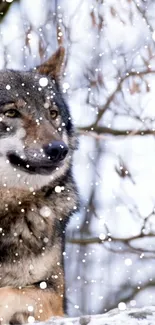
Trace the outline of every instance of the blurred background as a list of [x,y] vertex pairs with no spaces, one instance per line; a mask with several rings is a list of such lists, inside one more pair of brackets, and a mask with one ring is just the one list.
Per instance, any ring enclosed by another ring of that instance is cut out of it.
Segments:
[[45,61],[61,44],[66,48],[65,72],[61,81],[64,95],[69,104],[79,137],[79,150],[75,153],[74,162],[74,172],[81,198],[81,209],[72,219],[68,227],[66,237],[66,249],[64,253],[66,273],[66,291],[68,302],[68,312],[70,316],[85,314],[102,313],[118,306],[124,310],[126,306],[135,307],[155,304],[155,148],[155,0],[45,0],[0,0],[0,68],[27,69]]

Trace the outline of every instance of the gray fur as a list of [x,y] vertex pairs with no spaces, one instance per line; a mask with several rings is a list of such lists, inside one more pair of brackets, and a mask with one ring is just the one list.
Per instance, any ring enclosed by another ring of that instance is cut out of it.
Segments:
[[[32,285],[34,292],[41,281],[46,281],[47,287],[45,294],[50,296],[49,300],[51,305],[51,314],[46,312],[43,319],[47,318],[49,314],[52,315],[61,314],[61,311],[52,312],[52,308],[58,308],[54,310],[62,310],[62,306],[58,304],[54,307],[55,299],[52,295],[56,295],[57,299],[61,301],[64,294],[64,286],[62,252],[64,248],[65,226],[73,212],[77,210],[78,203],[76,187],[72,177],[72,156],[75,148],[76,139],[68,108],[62,96],[57,82],[48,77],[48,84],[45,88],[39,86],[40,75],[33,72],[25,72],[3,71],[0,74],[0,289],[0,298],[5,297],[4,301],[7,302],[7,296],[2,288],[8,286],[12,288],[10,295],[18,293],[12,290],[19,287],[26,288]],[[32,174],[28,169],[22,169],[20,165],[13,166],[9,154],[10,152],[25,160],[27,159],[40,167],[47,158],[42,151],[43,146],[48,143],[54,140],[61,139],[66,143],[69,148],[69,153],[57,168],[43,176],[41,169],[37,169],[37,172]],[[23,315],[28,314],[21,302],[20,309],[15,302],[10,306],[12,313],[7,315],[4,311],[4,306],[0,304],[0,317],[3,316],[4,321],[12,319],[14,324],[17,318],[12,315],[17,315],[23,311]],[[51,121],[48,108],[44,108],[44,104],[48,101],[50,107],[56,105],[59,111],[59,119],[56,123]],[[22,117],[18,118],[9,118],[4,115],[4,111],[12,105],[21,113]],[[45,215],[41,212],[45,209]],[[46,209],[49,213],[46,217]],[[37,156],[33,155],[37,152]]]

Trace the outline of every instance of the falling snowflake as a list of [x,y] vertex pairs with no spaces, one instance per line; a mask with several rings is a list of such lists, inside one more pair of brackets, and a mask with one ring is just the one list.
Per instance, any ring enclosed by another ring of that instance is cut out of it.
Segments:
[[124,262],[126,266],[131,266],[132,264],[132,260],[129,258],[127,258],[127,260],[126,258]]
[[122,310],[126,310],[126,308],[127,308],[125,303],[124,302],[120,302],[118,305],[119,310],[124,311]]
[[33,316],[29,316],[28,319],[28,323],[34,323],[35,322],[35,318]]
[[57,193],[61,193],[61,189],[62,190],[60,186],[56,186],[55,189],[56,194]]
[[43,77],[39,79],[39,83],[41,87],[46,87],[48,84],[48,79],[45,77]]
[[39,212],[42,217],[49,217],[51,214],[51,209],[47,206],[45,206],[41,208]]
[[40,288],[42,289],[46,289],[47,287],[47,283],[44,281],[40,283]]
[[11,89],[11,86],[10,85],[6,85],[6,89],[9,90]]
[[28,311],[31,312],[34,310],[33,306],[29,305],[28,307]]

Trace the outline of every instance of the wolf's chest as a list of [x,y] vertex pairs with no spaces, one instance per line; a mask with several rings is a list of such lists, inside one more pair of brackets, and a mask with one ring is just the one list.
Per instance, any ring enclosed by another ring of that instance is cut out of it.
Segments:
[[51,210],[48,206],[43,206],[39,209],[34,205],[33,208],[25,210],[19,215],[11,214],[6,215],[5,219],[0,219],[0,287],[9,285],[18,286],[25,286],[44,280],[48,280],[61,258],[61,244],[57,229],[57,223]]
[[47,282],[51,280],[53,275],[57,274],[56,265],[60,265],[61,255],[61,249],[59,244],[55,242],[55,245],[50,249],[45,249],[44,253],[40,255],[35,256],[30,253],[30,256],[26,258],[21,258],[17,260],[15,259],[13,263],[8,262],[0,263],[0,287],[7,286],[23,287],[29,285],[31,285],[41,281],[47,281]]
[[19,214],[19,209],[16,211],[10,211],[6,214],[4,218],[0,218],[0,263],[8,259],[14,260],[17,259],[26,258],[33,253],[34,255],[43,253],[46,247],[51,247],[54,239],[55,233],[55,219],[54,214],[48,206],[42,206],[41,208],[37,208],[37,206],[34,206],[28,209],[21,208]]

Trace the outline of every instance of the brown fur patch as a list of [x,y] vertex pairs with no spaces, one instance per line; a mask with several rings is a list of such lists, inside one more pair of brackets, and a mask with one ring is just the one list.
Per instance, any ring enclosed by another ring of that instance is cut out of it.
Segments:
[[[62,301],[63,303],[63,296],[60,295],[51,290],[51,291],[38,289],[34,287],[30,287],[19,289],[6,287],[4,288],[0,288],[0,314],[1,324],[10,323],[17,323],[21,320],[27,323],[28,321],[28,317],[31,316],[36,320],[44,321],[53,316],[63,316]],[[32,311],[29,311],[30,307],[31,306]]]
[[64,60],[65,50],[61,45],[58,50],[44,63],[37,68],[37,72],[44,75],[50,75],[54,78],[56,79],[61,75],[62,71],[63,64]]
[[[52,124],[47,121],[43,123],[42,121],[40,125],[39,125],[31,119],[27,117],[25,117],[23,123],[24,130],[26,130],[26,134],[25,141],[24,141],[27,147],[28,144],[30,149],[30,147],[34,147],[37,148],[37,147],[41,148],[43,144],[44,145],[48,143],[50,143],[54,140],[61,140],[61,137],[57,130]],[[34,145],[34,141],[35,139],[36,143]]]

